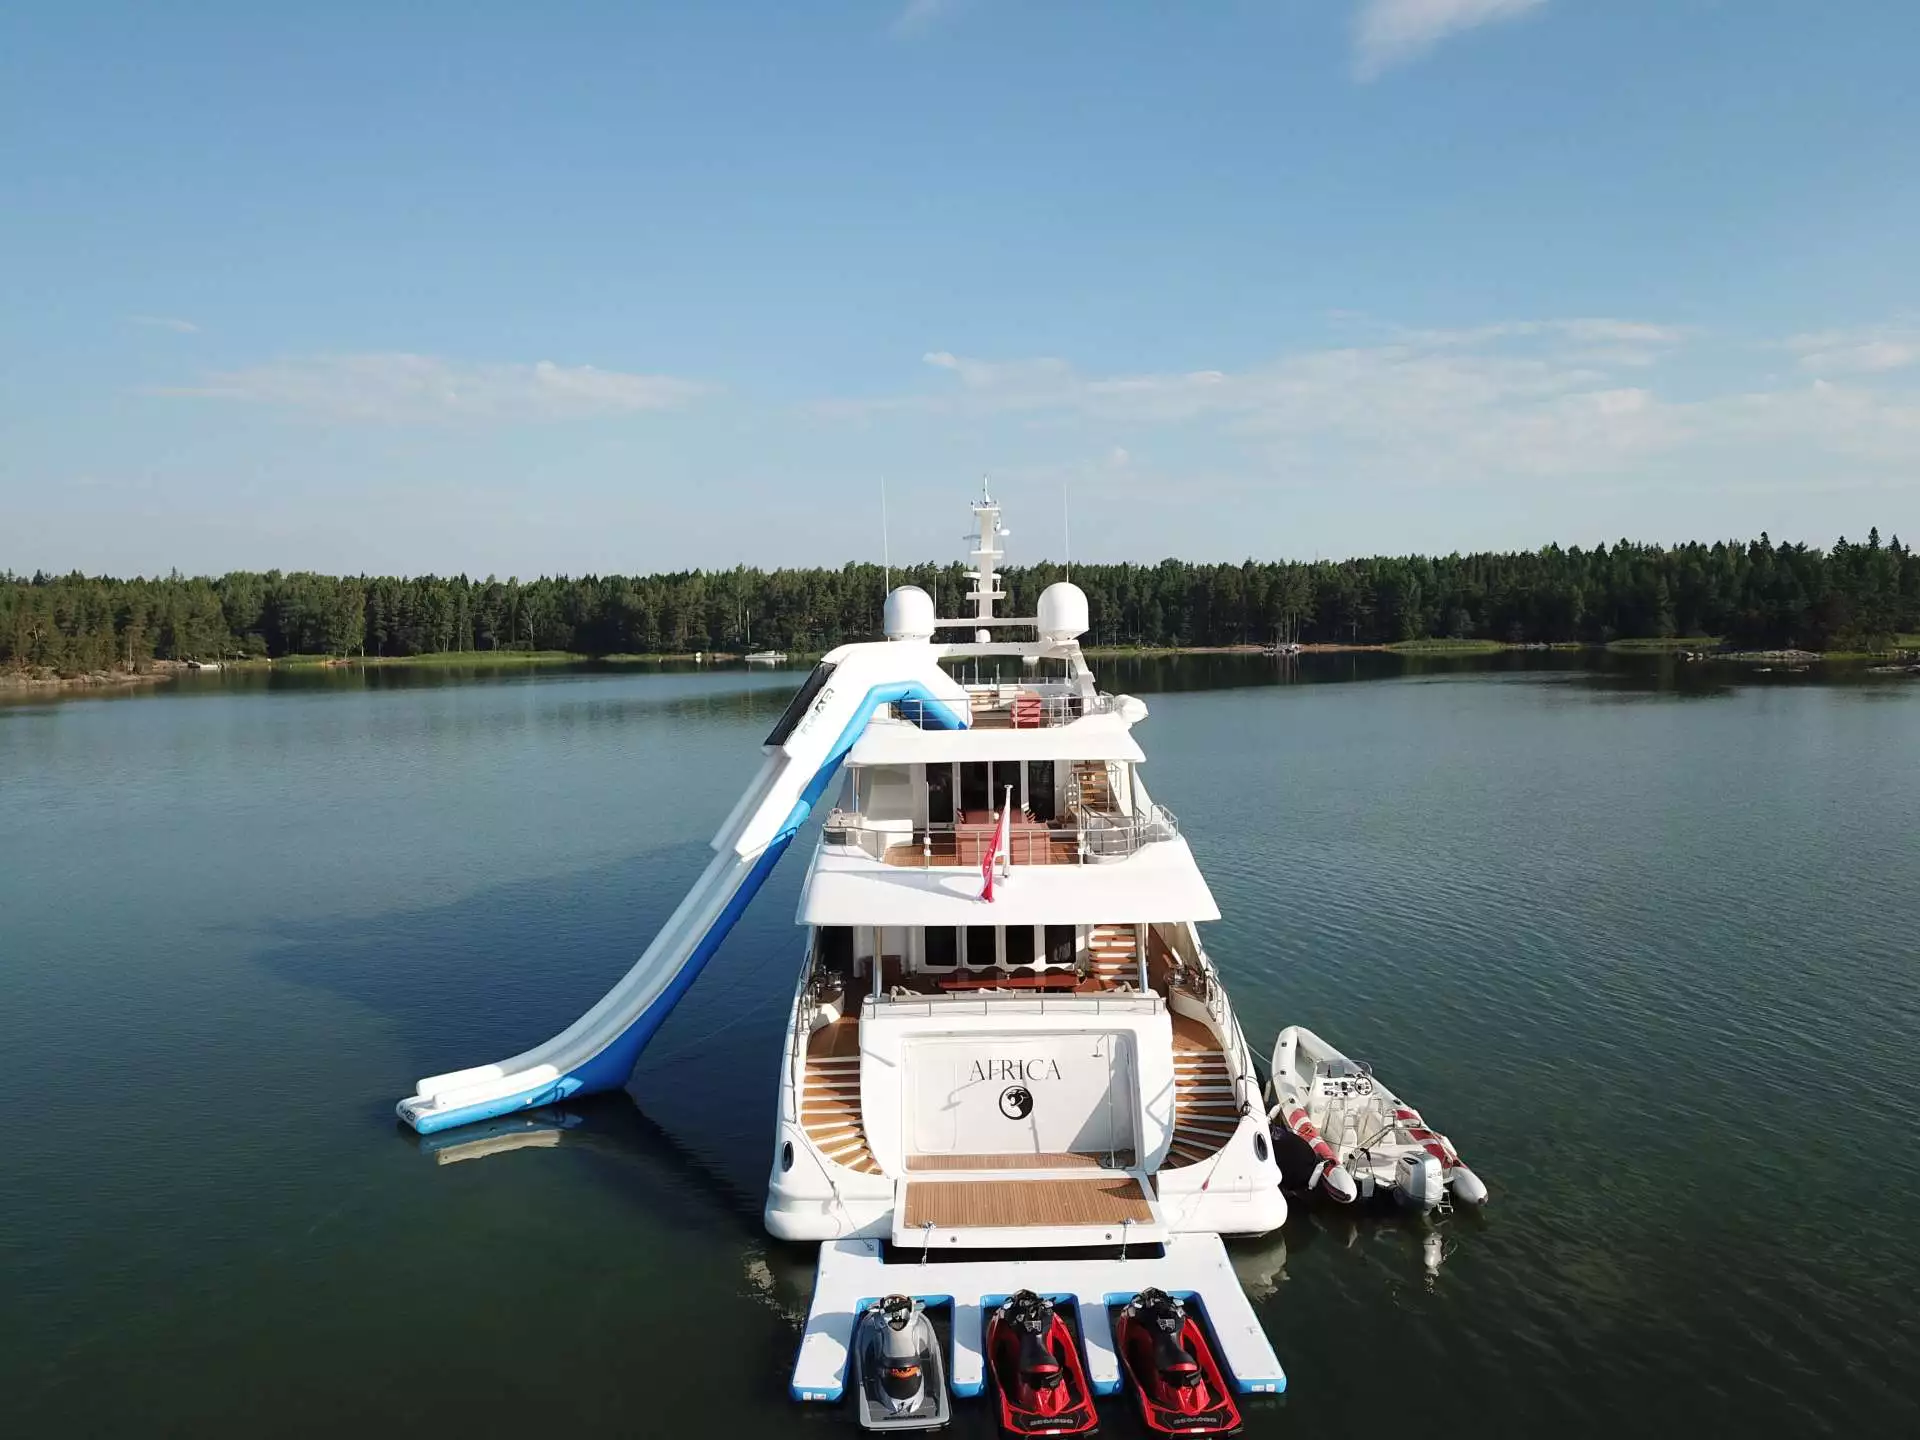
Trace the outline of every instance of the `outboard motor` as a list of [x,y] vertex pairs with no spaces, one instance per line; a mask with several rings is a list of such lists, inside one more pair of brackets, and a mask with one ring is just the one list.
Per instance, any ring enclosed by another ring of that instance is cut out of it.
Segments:
[[1394,1191],[1396,1199],[1404,1206],[1423,1212],[1430,1211],[1442,1203],[1445,1193],[1445,1177],[1442,1165],[1438,1158],[1423,1150],[1401,1155],[1396,1165]]
[[885,1327],[881,1334],[881,1392],[891,1413],[917,1408],[921,1400],[925,1383],[912,1321],[920,1306],[907,1296],[895,1295],[883,1298],[875,1305],[884,1317]]

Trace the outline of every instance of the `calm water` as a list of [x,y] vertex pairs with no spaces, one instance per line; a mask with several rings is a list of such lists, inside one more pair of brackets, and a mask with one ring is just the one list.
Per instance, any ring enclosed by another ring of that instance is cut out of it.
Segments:
[[[624,969],[693,878],[796,674],[375,674],[204,678],[152,696],[0,707],[0,1073],[10,1099],[0,1163],[0,1409],[14,1434],[660,1433],[653,1384],[700,1396],[710,1433],[852,1435],[853,1419],[784,1400],[813,1259],[759,1230],[780,1030],[797,954],[798,851],[655,1042],[625,1095],[579,1107],[525,1149],[423,1143],[394,1126],[390,1105],[419,1075],[500,1058],[566,1025]],[[1301,1209],[1282,1235],[1235,1249],[1294,1388],[1249,1410],[1249,1434],[1352,1428],[1424,1401],[1439,1433],[1920,1432],[1920,1080],[1920,681],[1849,682],[1549,656],[1423,667],[1366,655],[1297,665],[1224,658],[1105,667],[1110,685],[1150,696],[1149,783],[1180,815],[1227,915],[1208,934],[1257,1049],[1285,1022],[1307,1022],[1375,1065],[1449,1132],[1495,1191],[1493,1207],[1438,1229]],[[961,1406],[959,1434],[990,1433],[984,1405]],[[1117,1404],[1107,1429],[1138,1429]]]

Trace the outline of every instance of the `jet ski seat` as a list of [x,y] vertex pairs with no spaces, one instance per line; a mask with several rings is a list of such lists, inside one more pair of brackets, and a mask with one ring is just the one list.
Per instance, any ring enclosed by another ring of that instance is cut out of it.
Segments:
[[1064,1376],[1059,1362],[1040,1336],[1027,1332],[1020,1335],[1017,1365],[1021,1375],[1036,1388],[1049,1388],[1063,1382]]

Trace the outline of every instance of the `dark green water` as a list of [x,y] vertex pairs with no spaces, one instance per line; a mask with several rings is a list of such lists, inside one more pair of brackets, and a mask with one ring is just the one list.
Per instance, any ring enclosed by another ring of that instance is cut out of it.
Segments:
[[[798,850],[646,1055],[627,1096],[582,1106],[541,1146],[479,1156],[397,1130],[389,1108],[418,1075],[500,1058],[565,1026],[622,972],[694,877],[795,674],[508,674],[429,672],[198,679],[156,695],[0,707],[0,1234],[0,1409],[8,1434],[666,1433],[655,1386],[700,1399],[695,1433],[852,1435],[851,1414],[800,1410],[784,1398],[812,1258],[759,1230],[780,1031],[797,956]],[[1427,1422],[1443,1434],[1920,1434],[1920,1078],[1920,681],[1817,678],[1549,655],[1425,665],[1354,655],[1292,667],[1228,657],[1106,666],[1108,686],[1149,696],[1149,783],[1180,816],[1227,916],[1208,935],[1257,1049],[1285,1022],[1306,1022],[1373,1063],[1456,1140],[1496,1194],[1487,1213],[1445,1221],[1429,1278],[1419,1226],[1300,1211],[1281,1237],[1235,1247],[1293,1389],[1249,1410],[1250,1435]],[[957,1432],[990,1433],[984,1405],[966,1404]],[[1137,1433],[1118,1403],[1105,1429]]]

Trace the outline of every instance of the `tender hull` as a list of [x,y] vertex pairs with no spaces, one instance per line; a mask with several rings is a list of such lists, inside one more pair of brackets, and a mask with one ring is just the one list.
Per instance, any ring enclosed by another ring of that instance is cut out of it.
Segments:
[[1489,1198],[1485,1184],[1461,1160],[1448,1138],[1427,1126],[1422,1116],[1369,1071],[1302,1026],[1281,1030],[1273,1051],[1270,1094],[1275,1150],[1285,1184],[1302,1189],[1314,1189],[1340,1202],[1388,1196],[1403,1206],[1425,1211],[1447,1200],[1478,1207]]

